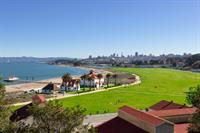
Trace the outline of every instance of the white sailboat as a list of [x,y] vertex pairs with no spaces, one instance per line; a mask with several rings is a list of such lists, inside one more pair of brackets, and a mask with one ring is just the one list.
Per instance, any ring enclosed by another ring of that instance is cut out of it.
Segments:
[[13,82],[19,80],[19,78],[14,76],[12,76],[10,77],[6,78],[8,79],[4,79],[4,81],[9,82]]

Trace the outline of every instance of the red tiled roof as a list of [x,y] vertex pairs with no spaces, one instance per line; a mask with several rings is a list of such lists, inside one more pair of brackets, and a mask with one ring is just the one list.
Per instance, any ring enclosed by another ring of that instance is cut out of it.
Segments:
[[188,130],[187,130],[189,126],[189,124],[185,123],[187,124],[176,124],[174,128],[174,133],[188,133]]
[[[152,111],[147,113],[127,106],[126,106],[119,108],[119,112],[120,114],[120,111],[126,114],[126,113],[128,114],[127,117],[131,117],[132,116],[136,119],[150,123],[153,126],[157,126],[163,123],[167,123],[166,122],[174,125],[174,133],[187,133],[187,128],[188,130],[189,124],[188,123],[180,124],[174,124],[165,120],[159,117],[170,116],[185,115],[189,115],[193,114],[196,110],[196,108],[192,108],[174,109],[168,110]],[[96,127],[96,128],[99,133],[147,133],[147,131],[145,131],[141,128],[135,125],[131,122],[130,122],[125,119],[119,114],[119,116],[116,117]]]
[[45,97],[41,95],[36,95],[32,97],[32,101],[33,103],[37,103],[40,104],[41,103],[45,103],[46,101]]
[[92,70],[87,74],[88,77],[97,78],[97,74]]
[[31,111],[30,113],[29,109],[32,105],[33,107],[33,103],[41,104],[46,102],[46,100],[44,96],[40,95],[36,95],[32,97],[32,103],[26,105],[21,107],[21,108],[18,109],[14,111],[15,112],[11,115],[10,120],[14,122],[16,122],[26,118],[31,115]]
[[149,133],[140,128],[124,120],[119,117],[116,117],[96,127],[98,133]]
[[166,122],[165,120],[160,118],[144,112],[140,111],[136,109],[130,108],[132,107],[124,106],[122,107],[118,110],[128,113],[130,115],[131,115],[136,118],[140,120],[144,121],[152,125],[153,126],[157,126],[161,124]]
[[175,103],[172,101],[171,102],[164,100],[161,101],[155,104],[150,107],[149,108],[149,109],[154,110],[163,110],[174,109],[189,108],[188,106]]
[[196,109],[197,108],[187,108],[183,109],[175,109],[167,110],[153,111],[148,112],[148,114],[150,114],[160,117],[174,116],[183,115],[190,115],[195,113]]
[[97,78],[97,75],[94,73],[86,75],[89,77],[96,78]]

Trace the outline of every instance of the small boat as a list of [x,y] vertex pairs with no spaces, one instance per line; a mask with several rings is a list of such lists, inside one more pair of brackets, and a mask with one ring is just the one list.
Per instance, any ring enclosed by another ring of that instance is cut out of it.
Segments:
[[19,80],[19,78],[17,77],[7,77],[9,78],[3,80],[6,82],[13,82]]

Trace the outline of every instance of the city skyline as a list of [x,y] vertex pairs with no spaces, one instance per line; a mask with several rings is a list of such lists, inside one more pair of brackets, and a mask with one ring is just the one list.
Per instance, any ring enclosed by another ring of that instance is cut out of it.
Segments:
[[86,58],[90,55],[95,56],[109,55],[112,53],[119,53],[123,52],[124,55],[133,54],[137,51],[141,54],[149,55],[150,53],[154,55],[167,54],[171,53],[176,54],[190,53],[194,54],[200,52],[200,24],[200,14],[199,16],[200,8],[198,1],[194,0],[180,0],[172,1],[164,0],[160,1],[154,0],[149,1],[145,0],[137,0],[133,1],[125,0],[98,0],[92,1],[88,0],[83,2],[79,0],[69,1],[59,0],[55,2],[52,0],[32,0],[28,1],[22,0],[17,1],[11,0],[2,1],[0,5],[0,14],[1,18],[0,25],[0,57],[8,56],[11,57],[31,56],[38,57],[65,57]]
[[[200,53],[185,53],[187,52],[182,53],[178,54],[180,53],[171,53],[153,54],[152,53],[146,54],[140,53],[136,51],[137,52],[129,53],[124,54],[123,52],[119,53],[110,53],[106,55],[100,55],[102,54],[96,55],[94,55],[88,54],[88,56],[83,58],[84,57],[78,59],[90,58],[105,57],[113,57],[111,56],[118,57],[130,57],[145,56],[153,56],[157,57],[162,56],[176,56],[191,55],[195,55]],[[76,57],[60,56],[29,56],[24,55],[20,56],[0,56],[0,58],[24,58],[22,57],[27,58],[76,58]]]

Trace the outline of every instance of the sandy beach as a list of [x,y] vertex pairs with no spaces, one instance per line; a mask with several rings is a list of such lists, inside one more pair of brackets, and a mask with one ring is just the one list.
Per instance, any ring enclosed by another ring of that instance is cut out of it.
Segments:
[[54,78],[43,80],[38,81],[31,83],[25,83],[13,85],[7,85],[6,87],[6,91],[7,93],[16,92],[24,91],[32,89],[42,88],[47,85],[47,84],[51,82],[54,83],[61,83],[62,81],[61,77],[56,77],[58,78]]

